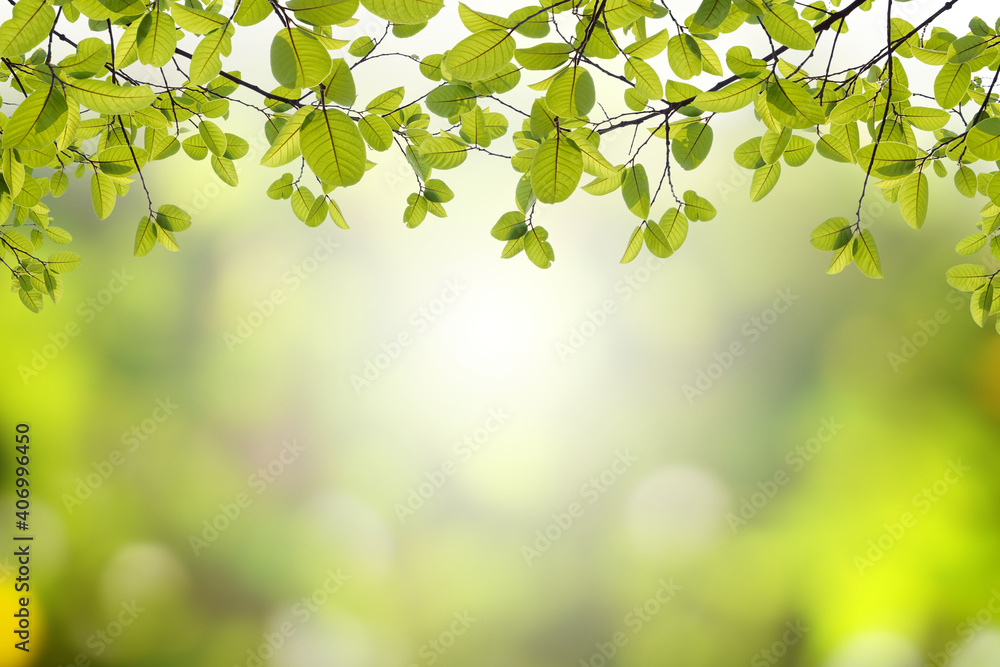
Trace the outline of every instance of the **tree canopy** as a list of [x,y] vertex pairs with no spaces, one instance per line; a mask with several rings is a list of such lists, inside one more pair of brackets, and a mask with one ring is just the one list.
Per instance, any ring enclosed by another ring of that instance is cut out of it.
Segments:
[[[206,158],[221,181],[238,188],[236,162],[248,155],[249,143],[226,127],[234,104],[260,115],[269,146],[259,163],[282,171],[266,191],[269,198],[288,201],[294,216],[312,228],[327,221],[349,228],[333,195],[362,181],[384,151],[401,151],[413,173],[413,188],[401,217],[407,227],[418,227],[428,215],[443,217],[454,195],[442,172],[461,168],[473,150],[507,161],[518,176],[511,211],[500,212],[491,232],[504,259],[522,254],[545,269],[556,259],[545,222],[558,218],[549,208],[581,190],[592,196],[617,195],[637,224],[622,244],[625,264],[645,250],[664,259],[681,249],[692,222],[711,221],[717,212],[707,197],[675,186],[677,171],[697,170],[712,150],[716,116],[740,112],[756,119],[760,132],[735,148],[734,161],[752,173],[748,199],[757,202],[775,189],[784,168],[800,168],[814,156],[859,167],[859,194],[811,232],[812,245],[830,255],[829,274],[854,265],[869,278],[883,277],[880,250],[861,216],[862,200],[873,187],[916,229],[926,222],[931,173],[966,197],[983,199],[983,208],[955,249],[962,257],[982,253],[982,263],[959,263],[946,272],[949,285],[971,293],[971,314],[980,327],[1000,310],[996,263],[1000,256],[1000,111],[994,91],[1000,64],[1000,20],[972,19],[966,34],[956,35],[935,23],[961,0],[921,6],[901,0],[816,0],[704,0],[676,3],[648,0],[541,0],[497,15],[497,2],[454,6],[467,35],[440,31],[441,52],[415,55],[390,50],[440,23],[445,0],[8,0],[13,11],[0,27],[0,76],[7,86],[1,118],[0,255],[22,304],[35,312],[63,295],[63,277],[81,264],[77,253],[42,248],[72,243],[71,234],[55,224],[47,200],[66,194],[71,178],[87,180],[96,217],[111,217],[117,201],[138,182],[149,206],[136,227],[134,254],[144,256],[158,245],[177,251],[176,235],[191,227],[192,217],[177,205],[156,201],[156,187],[143,176],[148,162]],[[356,78],[364,76],[364,66],[382,56],[412,61],[427,83],[420,92],[394,86],[373,98],[358,100]],[[271,27],[270,72],[243,72],[229,57],[238,32],[259,24]],[[881,37],[846,70],[834,68],[841,36],[862,23],[879,25]],[[380,19],[380,34],[342,38],[365,12]],[[602,151],[602,138],[625,134],[628,151]],[[648,170],[654,150],[661,161]]]

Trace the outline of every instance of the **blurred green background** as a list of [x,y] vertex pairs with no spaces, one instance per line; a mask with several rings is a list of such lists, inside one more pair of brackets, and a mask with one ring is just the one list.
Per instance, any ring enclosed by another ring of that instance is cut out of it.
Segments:
[[[32,432],[34,641],[29,656],[0,645],[3,665],[111,665],[157,667],[274,667],[545,666],[778,664],[840,667],[993,666],[1000,664],[1000,454],[1000,336],[975,327],[961,298],[943,283],[955,243],[973,229],[978,205],[936,184],[927,226],[915,233],[875,191],[865,202],[865,218],[880,243],[887,279],[867,280],[853,267],[836,277],[825,275],[827,256],[809,247],[809,231],[828,216],[852,214],[861,183],[858,167],[812,161],[785,172],[775,192],[757,205],[748,202],[749,174],[732,164],[731,149],[759,129],[734,122],[718,128],[712,158],[695,174],[676,173],[680,190],[694,188],[720,209],[715,221],[695,224],[681,252],[663,263],[644,252],[631,266],[617,264],[634,224],[617,195],[597,199],[583,193],[535,215],[550,231],[557,258],[551,271],[538,271],[523,256],[504,262],[488,229],[512,205],[516,175],[506,164],[478,155],[445,179],[457,193],[448,217],[408,231],[399,220],[412,184],[399,155],[384,154],[379,169],[337,199],[353,229],[306,228],[262,191],[278,174],[245,159],[238,191],[221,186],[207,165],[179,158],[148,175],[156,201],[177,203],[195,216],[178,255],[159,249],[140,261],[130,257],[134,228],[145,202],[134,192],[105,223],[93,218],[85,185],[75,181],[53,210],[84,259],[59,305],[32,316],[13,296],[0,300],[3,376],[0,421],[10,444],[16,423],[28,422]],[[0,612],[13,608],[11,557],[0,558]],[[3,459],[3,507],[13,508],[9,448]]]

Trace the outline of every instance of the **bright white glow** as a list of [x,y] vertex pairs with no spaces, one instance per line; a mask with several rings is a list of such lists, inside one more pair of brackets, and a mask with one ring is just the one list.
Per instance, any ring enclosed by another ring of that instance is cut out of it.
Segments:
[[539,343],[538,325],[545,320],[539,304],[508,287],[488,284],[472,288],[455,303],[439,339],[441,351],[461,374],[497,379],[523,373],[541,352],[552,350],[550,346]]

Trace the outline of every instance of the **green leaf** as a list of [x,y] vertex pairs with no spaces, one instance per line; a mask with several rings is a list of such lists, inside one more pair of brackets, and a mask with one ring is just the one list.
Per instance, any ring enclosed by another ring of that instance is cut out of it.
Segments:
[[331,219],[340,229],[349,229],[349,226],[342,212],[336,202],[332,198],[328,202],[328,212]]
[[382,117],[372,114],[367,114],[358,121],[358,128],[364,140],[372,149],[380,152],[388,149],[393,145],[392,132],[390,127]]
[[429,167],[446,170],[454,168],[464,163],[467,157],[468,147],[452,138],[444,136],[436,136],[425,139],[419,148],[421,158]]
[[639,218],[645,220],[650,214],[650,190],[646,171],[640,163],[632,167],[626,168],[622,177],[622,195],[628,209]]
[[937,130],[943,127],[948,123],[950,116],[946,110],[926,107],[908,107],[902,111],[903,117],[910,122],[913,126],[925,131],[932,131]]
[[[65,193],[68,188],[69,180],[68,176],[61,170],[53,173],[50,179],[50,188],[52,193],[55,198],[61,197]],[[0,215],[1,220],[4,216]]]
[[336,187],[341,186],[349,186],[358,183],[364,175],[366,163],[366,147],[356,124],[343,112],[333,109],[328,109],[310,114],[302,127],[300,139],[302,155],[310,169],[324,182]]
[[239,183],[238,175],[233,161],[228,158],[212,155],[210,159],[210,163],[214,171],[224,183],[233,187],[237,187]]
[[831,113],[830,118],[831,122],[842,125],[863,119],[867,114],[870,107],[871,101],[866,95],[857,94],[848,97],[839,102]]
[[366,111],[370,113],[391,113],[398,109],[404,98],[405,92],[405,87],[398,87],[379,94],[366,105]]
[[355,39],[350,45],[348,50],[349,54],[355,57],[362,58],[366,56],[373,51],[376,47],[374,40],[369,36],[366,35]]
[[158,233],[158,228],[154,221],[148,216],[143,216],[140,221],[137,227],[134,248],[134,257],[141,257],[147,255],[156,245]]
[[816,36],[811,25],[806,21],[801,19],[793,6],[782,4],[770,4],[759,20],[771,37],[777,42],[793,50],[810,50],[814,48],[816,43]]
[[981,265],[975,264],[962,264],[953,267],[948,270],[946,274],[946,278],[949,285],[961,291],[972,292],[986,284],[992,278],[992,274],[986,268]]
[[55,12],[52,6],[43,0],[19,0],[13,7],[11,18],[0,25],[0,56],[7,58],[16,58],[24,54],[42,42],[49,34],[55,20]]
[[573,50],[571,45],[560,43],[543,43],[527,48],[515,49],[514,56],[517,62],[523,67],[528,70],[541,71],[554,69],[564,64],[568,59]]
[[949,62],[956,63],[962,63],[970,61],[979,56],[987,45],[985,41],[980,37],[975,35],[967,35],[956,40],[949,45],[948,50]]
[[966,166],[962,166],[955,174],[954,178],[955,186],[959,193],[968,198],[975,197],[977,190],[977,179],[976,174],[973,170]]
[[180,208],[174,205],[168,204],[159,207],[155,215],[155,222],[162,228],[171,232],[182,232],[189,228],[191,224],[191,219],[190,215]]
[[801,166],[807,162],[811,156],[815,148],[814,144],[807,138],[796,135],[792,135],[782,157],[789,166],[796,167]]
[[845,218],[841,217],[827,219],[812,232],[810,241],[813,246],[819,250],[832,251],[847,245],[852,239],[851,223]]
[[18,294],[21,301],[31,311],[36,313],[40,312],[43,306],[43,302],[42,295],[37,291],[33,291],[29,292],[23,289],[18,289]]
[[569,198],[579,184],[583,171],[583,160],[580,149],[571,141],[558,132],[553,136],[544,140],[535,152],[531,167],[531,185],[539,202],[550,204],[560,202]]
[[781,132],[775,132],[769,129],[765,131],[760,144],[760,152],[766,164],[772,164],[780,159],[789,143],[792,136],[792,132],[791,128],[783,127]]
[[396,24],[411,25],[423,23],[434,17],[444,5],[444,0],[361,0],[361,5],[373,14],[381,18]]
[[496,239],[502,241],[508,241],[522,237],[528,230],[524,214],[518,211],[512,211],[503,214],[491,230],[491,236]]
[[25,170],[23,165],[16,159],[14,149],[3,150],[2,157],[2,173],[11,198],[16,198],[22,189],[25,179]]
[[148,156],[145,150],[136,146],[122,145],[115,145],[104,149],[91,159],[102,172],[114,177],[128,176],[145,166]]
[[223,156],[227,150],[228,140],[225,133],[219,126],[212,122],[207,120],[203,120],[199,124],[198,128],[199,134],[210,152],[216,156]]
[[352,106],[357,99],[356,84],[349,66],[343,58],[332,59],[331,69],[323,83],[324,88],[323,93],[325,99],[344,106]]
[[756,78],[765,71],[766,63],[764,60],[753,58],[752,53],[748,47],[744,46],[735,46],[728,51],[726,55],[726,63],[730,70],[738,76]]
[[681,79],[687,80],[701,74],[703,67],[701,50],[697,43],[691,35],[685,34],[679,34],[670,38],[667,48],[668,54],[668,61],[671,68]]
[[671,137],[671,150],[674,158],[683,169],[692,170],[696,168],[707,158],[712,146],[714,133],[708,123],[690,123],[681,128],[676,137]]
[[706,199],[700,196],[692,190],[688,190],[683,194],[684,208],[685,215],[692,221],[710,221],[715,218],[717,211],[715,207]]
[[315,197],[311,192],[308,187],[302,186],[300,187],[295,187],[293,193],[290,198],[290,205],[293,212],[300,221],[306,222],[309,214],[315,201]]
[[450,201],[454,198],[454,193],[444,182],[435,178],[427,180],[424,184],[424,195],[429,201],[437,203],[446,203]]
[[856,155],[857,163],[862,169],[867,170],[870,164],[872,173],[883,178],[901,178],[912,173],[916,167],[915,162],[918,156],[918,149],[903,143],[883,141],[879,144],[872,143],[860,148]]
[[443,65],[455,78],[465,81],[479,81],[495,74],[511,61],[514,55],[516,44],[512,36],[505,30],[490,29],[477,32],[462,40],[449,51]]
[[324,197],[320,196],[315,198],[312,202],[305,217],[304,222],[306,226],[315,228],[321,225],[325,220],[329,212],[328,206]]
[[816,125],[824,124],[826,120],[824,112],[812,95],[799,84],[783,79],[779,79],[768,87],[766,100],[775,120],[784,125],[798,129],[802,129]]
[[989,245],[990,254],[996,259],[1000,259],[1000,237],[994,236],[990,238]]
[[637,57],[648,60],[658,55],[667,47],[670,36],[668,31],[664,29],[646,38],[638,40],[634,43],[623,48],[625,55]]
[[674,251],[670,245],[666,234],[660,225],[655,221],[646,221],[644,236],[645,244],[652,254],[659,258],[666,258],[671,256]]
[[154,224],[156,228],[156,241],[170,252],[178,252],[180,249],[173,234],[170,232]]
[[966,142],[969,151],[976,157],[983,160],[994,161],[1000,159],[1000,118],[988,118],[979,122],[968,131]]
[[206,158],[209,152],[208,148],[200,134],[187,137],[182,143],[182,147],[185,153],[193,160],[202,160]]
[[46,262],[48,270],[64,275],[75,271],[81,264],[81,260],[78,254],[66,251],[62,251],[50,255]]
[[935,100],[942,109],[949,109],[955,107],[961,102],[968,90],[972,77],[972,68],[966,63],[949,63],[944,65],[935,80],[934,85]]
[[87,80],[80,80],[71,82],[65,82],[65,86],[70,96],[84,106],[98,113],[113,115],[122,115],[136,112],[153,104],[156,98],[155,94],[147,85],[135,86],[119,86],[107,81]]
[[3,130],[3,149],[18,148],[22,151],[41,147],[54,141],[62,132],[67,122],[68,114],[67,102],[61,92],[53,87],[42,87],[31,94],[17,106]]
[[220,28],[205,35],[196,47],[194,51],[189,69],[189,77],[192,84],[201,85],[208,83],[218,76],[221,70],[221,57],[229,54],[231,47],[231,27],[229,28]]
[[506,259],[512,258],[524,250],[524,237],[519,238],[507,242],[501,254],[501,258]]
[[751,103],[759,91],[762,84],[761,80],[755,78],[751,79],[742,79],[716,91],[703,92],[694,98],[693,106],[706,111],[717,112],[731,112],[742,108]]
[[154,10],[145,15],[139,23],[136,42],[138,59],[143,64],[160,68],[168,64],[173,56],[177,41],[176,37],[174,20],[168,13]]
[[835,250],[832,255],[831,263],[827,271],[828,274],[835,274],[839,273],[852,263],[853,259],[853,243],[848,243]]
[[[80,40],[77,46],[77,52],[59,62],[59,66],[61,70],[61,75],[68,75],[73,78],[89,78],[101,72],[109,59],[109,49],[102,39],[91,37]],[[122,44],[123,36],[116,46],[117,50],[128,46]]]
[[266,0],[241,0],[236,11],[233,19],[235,23],[241,26],[251,26],[261,22],[270,16],[273,10],[272,5]]
[[523,241],[524,249],[530,261],[540,268],[546,269],[550,267],[555,258],[553,249],[549,242],[546,240],[548,235],[545,229],[541,227],[535,227],[522,237]]
[[459,16],[463,24],[469,31],[473,33],[488,29],[501,29],[508,30],[514,28],[515,22],[507,18],[482,12],[475,10],[460,1],[459,6]]
[[989,237],[985,234],[981,232],[976,232],[964,238],[957,244],[955,249],[958,254],[963,255],[971,255],[979,251],[987,244]]
[[487,147],[491,144],[492,140],[487,129],[485,116],[481,108],[477,106],[469,112],[461,115],[461,135],[464,140],[471,144]]
[[417,195],[413,193],[408,200],[408,204],[404,212],[403,220],[408,228],[415,228],[421,224],[426,217],[428,209],[428,201],[425,197]]
[[227,17],[213,11],[208,11],[184,5],[173,1],[170,5],[172,18],[181,29],[194,34],[205,35],[226,26],[228,22]]
[[621,264],[627,264],[634,260],[638,255],[643,245],[643,229],[641,225],[637,225],[630,236],[626,250],[620,261]]
[[737,164],[747,169],[755,169],[764,166],[765,162],[760,151],[760,146],[762,141],[762,137],[755,137],[739,145],[734,151],[734,159]]
[[223,157],[234,160],[243,158],[249,151],[249,143],[244,139],[236,135],[229,133],[224,133],[227,142],[226,149],[222,156]]
[[300,109],[284,123],[275,138],[270,148],[265,153],[260,162],[262,166],[277,167],[289,163],[301,154],[300,143],[300,136],[302,125],[306,119],[313,111],[313,107],[307,106]]
[[550,31],[549,18],[547,12],[539,10],[539,8],[530,6],[518,9],[511,13],[508,18],[516,27],[517,32],[533,39],[540,39],[546,37]]
[[[836,162],[851,163],[855,161],[854,155],[851,152],[850,148],[839,139],[831,135],[825,135],[820,138],[816,145],[816,149],[819,155]],[[868,167],[866,162],[865,167]]]
[[904,220],[913,228],[920,229],[926,220],[929,196],[928,192],[929,184],[926,176],[922,173],[915,173],[908,176],[903,182],[900,188],[898,201]]
[[98,218],[102,220],[107,218],[114,209],[117,197],[116,190],[113,183],[109,177],[103,173],[99,172],[95,172],[91,179],[91,195],[94,211]]
[[703,0],[694,15],[694,22],[710,30],[719,26],[728,18],[731,5],[731,0]]
[[855,263],[864,274],[869,277],[879,279],[883,278],[883,273],[879,253],[873,236],[869,230],[863,229],[860,235],[854,238],[853,257]]
[[594,82],[590,73],[583,67],[574,65],[567,68],[558,74],[552,82],[546,94],[546,104],[553,113],[559,116],[567,116],[571,117],[587,115],[594,106],[596,99]]
[[293,177],[291,173],[285,173],[271,184],[266,193],[268,197],[274,200],[282,199],[286,199],[291,196],[293,189]]
[[972,295],[970,303],[970,309],[973,319],[980,327],[984,326],[986,318],[990,313],[994,299],[994,288],[991,282],[976,290]]
[[476,106],[477,93],[464,84],[445,84],[433,90],[427,95],[426,102],[428,111],[436,115],[447,118],[469,111]]
[[33,243],[19,231],[7,228],[3,228],[0,232],[6,244],[11,246],[23,254],[32,254],[35,249]]
[[342,23],[352,18],[359,8],[359,0],[289,0],[286,6],[293,14],[296,19],[312,25],[323,26],[330,26]]
[[43,273],[43,279],[46,292],[50,297],[54,303],[58,303],[61,299],[63,294],[63,285],[61,276],[57,273],[44,268]]
[[287,88],[305,88],[313,86],[324,80],[331,71],[332,60],[327,50],[317,38],[300,28],[283,28],[273,38],[270,51],[271,72],[277,82]]
[[668,244],[672,251],[675,252],[680,249],[688,234],[689,224],[687,217],[674,206],[666,211],[658,223],[666,236]]
[[778,181],[781,171],[781,167],[780,163],[775,163],[770,165],[766,165],[755,170],[751,181],[750,194],[751,201],[756,202],[762,199],[774,188]]

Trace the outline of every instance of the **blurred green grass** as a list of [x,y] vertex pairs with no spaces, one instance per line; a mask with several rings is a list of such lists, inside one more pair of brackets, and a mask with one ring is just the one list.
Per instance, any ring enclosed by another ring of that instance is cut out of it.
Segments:
[[[824,218],[850,211],[860,172],[814,163],[788,172],[772,196],[751,208],[734,180],[729,150],[719,146],[703,174],[683,177],[721,210],[715,222],[695,224],[685,248],[629,291],[615,287],[645,264],[617,265],[632,225],[618,199],[576,195],[566,208],[543,211],[558,257],[545,274],[523,260],[501,261],[488,232],[515,180],[507,167],[482,161],[468,182],[458,178],[449,218],[408,231],[397,220],[406,191],[378,178],[341,198],[353,230],[305,229],[281,205],[254,195],[274,175],[247,168],[242,190],[204,199],[207,165],[157,179],[167,200],[201,209],[177,256],[159,250],[139,262],[130,258],[134,198],[104,224],[92,219],[80,187],[57,204],[85,260],[60,305],[34,317],[12,298],[2,300],[2,424],[32,424],[39,644],[25,664],[64,665],[83,655],[99,665],[188,666],[249,665],[286,622],[293,630],[266,665],[311,665],[601,665],[601,648],[620,630],[628,639],[611,661],[622,666],[667,661],[692,667],[757,661],[798,620],[809,629],[780,659],[786,665],[916,665],[959,641],[957,667],[996,664],[985,630],[971,649],[958,625],[986,606],[998,582],[997,453],[1000,340],[975,327],[942,280],[955,242],[971,229],[975,206],[934,193],[929,224],[917,234],[890,209],[873,221],[888,278],[875,283],[850,270],[826,277],[825,257],[808,246],[808,232]],[[791,478],[735,535],[725,517],[782,468]],[[941,308],[950,319],[897,373],[887,358]],[[583,513],[529,566],[521,550],[574,501]],[[18,370],[70,321],[82,330],[26,385]],[[735,341],[747,350],[691,404],[682,390]],[[908,510],[916,523],[863,574],[854,561]],[[825,417],[844,425],[801,470],[791,471],[786,455],[813,437]],[[590,503],[580,488],[625,449],[639,459]],[[912,499],[958,459],[971,469],[924,513]],[[457,468],[404,523],[396,507],[448,460]],[[169,396],[180,407],[131,452],[121,438]],[[225,339],[276,289],[285,297],[243,343],[228,347]],[[511,416],[468,460],[455,448],[499,407]],[[800,298],[753,341],[743,330],[786,288]],[[635,633],[627,615],[652,597],[663,579],[681,590]],[[145,610],[98,656],[95,638],[133,598]],[[251,500],[197,556],[190,541],[241,495]],[[65,499],[117,449],[125,461],[72,509]],[[411,339],[359,395],[351,382],[403,332]],[[562,360],[558,351],[609,298],[616,306],[580,349]],[[249,479],[277,459],[285,439],[295,439],[305,451],[261,489]],[[91,319],[84,304],[106,288],[114,270],[136,278]],[[328,236],[340,246],[303,281],[285,279]],[[350,578],[304,620],[302,600],[321,590],[330,570]],[[431,321],[424,318],[453,279],[468,286]],[[458,613],[477,620],[441,652]],[[482,183],[496,183],[499,194],[484,194]]]

